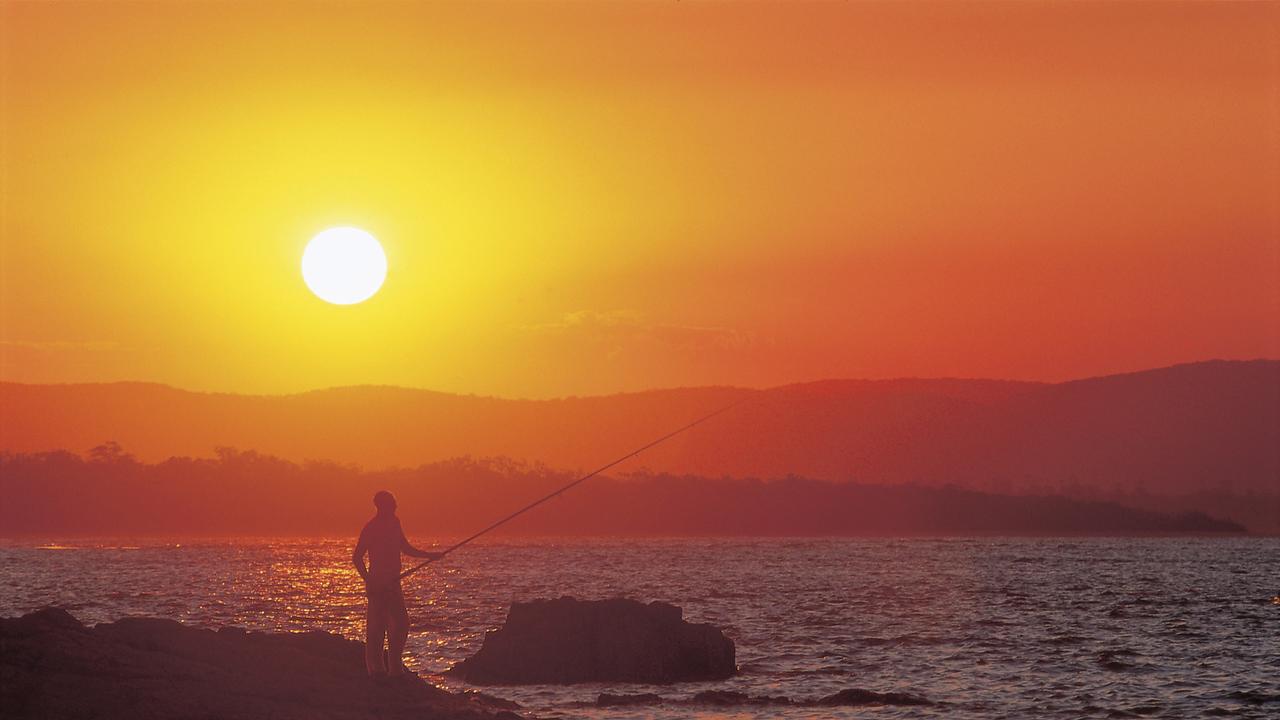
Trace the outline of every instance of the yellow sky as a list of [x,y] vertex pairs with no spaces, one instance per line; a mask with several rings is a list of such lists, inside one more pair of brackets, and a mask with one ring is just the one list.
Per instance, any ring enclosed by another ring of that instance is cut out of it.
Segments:
[[[275,393],[370,382],[527,397],[713,383],[767,385],[832,376],[954,375],[1057,379],[1209,358],[1279,356],[1280,47],[1276,4],[840,4],[652,3],[582,4],[3,3],[0,379],[25,381],[150,380],[196,389]],[[332,307],[307,292],[297,265],[310,236],[333,225],[358,225],[382,240],[390,266],[384,290],[360,306]]]

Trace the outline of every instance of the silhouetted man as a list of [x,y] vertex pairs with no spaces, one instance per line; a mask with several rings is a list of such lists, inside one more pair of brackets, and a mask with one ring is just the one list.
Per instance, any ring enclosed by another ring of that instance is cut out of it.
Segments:
[[[368,601],[366,649],[366,667],[369,675],[401,675],[405,672],[402,657],[409,626],[407,611],[400,584],[401,552],[420,558],[440,558],[441,554],[418,550],[407,541],[395,511],[397,506],[394,496],[388,491],[378,491],[372,500],[378,512],[363,528],[353,555],[353,561],[366,586]],[[370,558],[367,569],[364,560],[366,552]],[[388,653],[384,661],[384,636]]]

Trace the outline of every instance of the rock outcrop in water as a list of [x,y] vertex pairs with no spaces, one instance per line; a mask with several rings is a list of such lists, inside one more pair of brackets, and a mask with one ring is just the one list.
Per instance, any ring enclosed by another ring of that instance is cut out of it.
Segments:
[[486,634],[481,650],[449,671],[474,684],[563,684],[598,681],[661,683],[725,679],[737,673],[734,642],[712,625],[684,622],[681,608],[660,601],[647,604],[627,599],[584,601],[569,597],[512,604],[504,627]]
[[435,688],[414,675],[379,685],[365,676],[362,644],[323,632],[266,634],[227,627],[217,631],[190,628],[168,619],[131,618],[88,628],[62,609],[48,608],[17,618],[0,620],[0,715],[6,718],[129,718],[133,720],[172,718],[351,720],[375,717],[385,720],[436,718],[442,720],[519,719],[503,701],[472,695],[457,695]]

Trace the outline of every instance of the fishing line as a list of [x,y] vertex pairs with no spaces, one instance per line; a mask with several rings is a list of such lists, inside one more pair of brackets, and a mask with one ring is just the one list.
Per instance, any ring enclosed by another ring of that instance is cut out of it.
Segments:
[[400,579],[406,578],[437,560],[441,559],[465,545],[534,508],[564,493],[591,478],[663,442],[752,399],[753,394],[729,405],[722,407],[654,440],[643,446],[575,480],[547,495],[512,513],[444,550],[435,557],[427,560],[399,574]]

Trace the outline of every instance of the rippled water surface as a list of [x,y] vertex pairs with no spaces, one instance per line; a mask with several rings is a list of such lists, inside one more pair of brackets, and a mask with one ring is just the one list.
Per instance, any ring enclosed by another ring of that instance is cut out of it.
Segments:
[[[737,643],[741,675],[727,682],[653,686],[619,684],[486,689],[521,703],[541,717],[1010,717],[1280,717],[1280,607],[1270,599],[1280,592],[1280,539],[978,539],[864,540],[822,539],[505,540],[471,545],[405,583],[413,623],[409,663],[423,673],[438,673],[478,648],[485,630],[500,625],[511,601],[564,595],[665,600],[684,607],[686,619],[720,625]],[[363,631],[363,589],[350,565],[351,539],[280,540],[74,541],[0,544],[0,615],[11,616],[56,603],[89,624],[132,615],[165,616],[204,628],[231,624],[266,630],[328,630],[359,639]],[[931,706],[808,710],[775,708],[695,709],[675,704],[614,710],[583,707],[600,693],[655,692],[677,700],[709,688],[810,699],[852,687],[919,694],[937,703]],[[434,681],[456,689],[458,683],[437,676]]]

